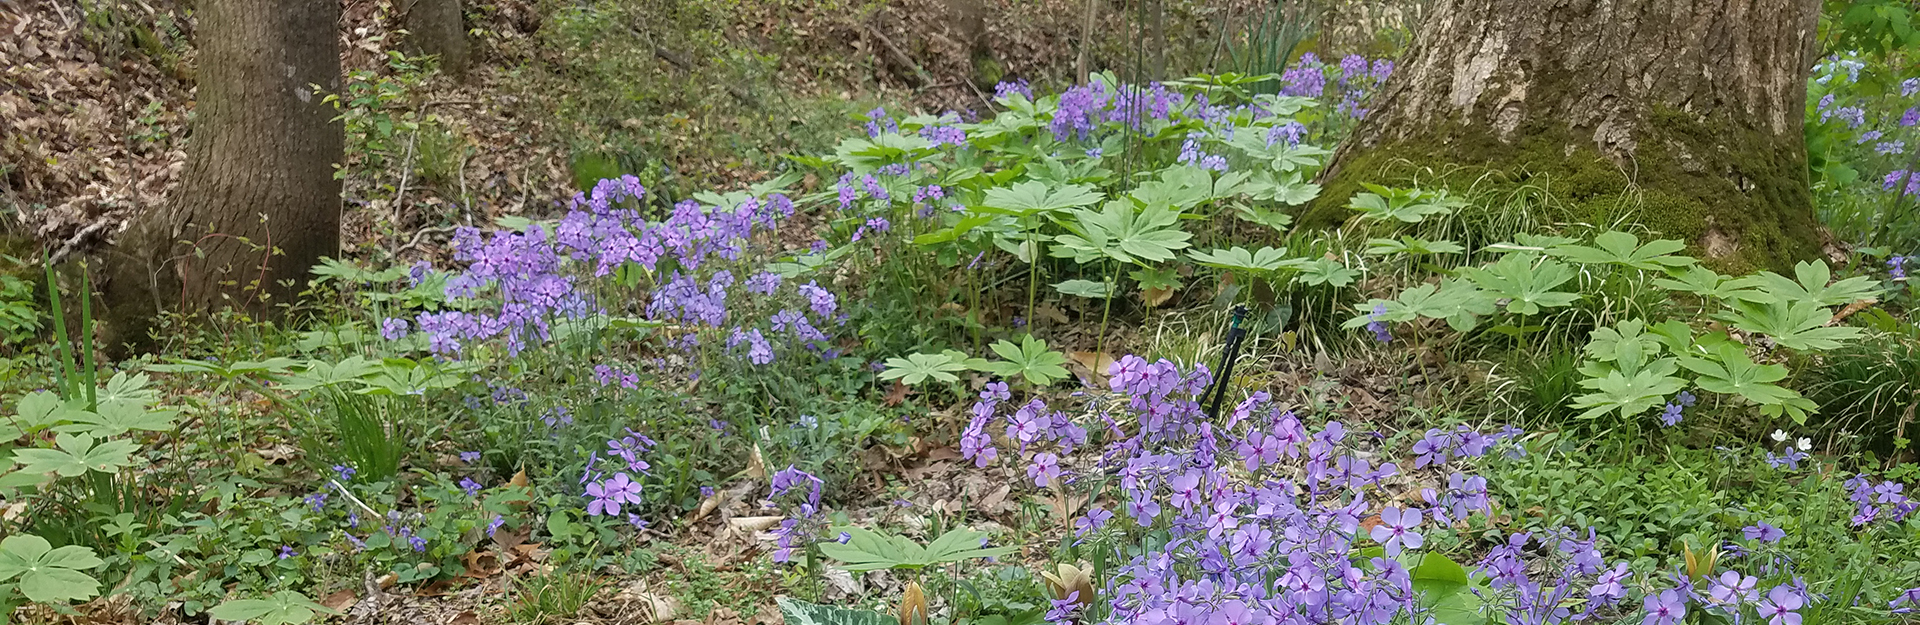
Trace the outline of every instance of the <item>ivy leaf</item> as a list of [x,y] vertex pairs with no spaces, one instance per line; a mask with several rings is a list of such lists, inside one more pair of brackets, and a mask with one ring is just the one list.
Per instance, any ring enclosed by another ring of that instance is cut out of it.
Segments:
[[1300,272],[1294,281],[1312,285],[1331,285],[1335,287],[1343,287],[1353,284],[1361,274],[1339,262],[1328,258],[1317,258],[1297,265]]
[[1878,296],[1881,287],[1872,277],[1860,276],[1839,281],[1829,285],[1831,271],[1824,261],[1807,262],[1803,261],[1794,266],[1795,279],[1790,279],[1769,271],[1739,280],[1740,286],[1756,288],[1778,302],[1812,301],[1822,306],[1831,306],[1849,303]]
[[899,380],[908,385],[917,385],[930,378],[944,382],[957,382],[959,378],[954,372],[967,370],[966,364],[945,353],[934,354],[914,353],[902,358],[889,358],[886,362],[886,369],[879,374],[882,380]]
[[79,476],[90,470],[111,474],[131,463],[130,457],[138,448],[136,444],[127,440],[113,440],[94,445],[95,437],[85,434],[71,434],[63,433],[56,436],[56,449],[32,448],[15,450],[13,459],[22,465],[21,472],[33,474],[55,473],[63,477]]
[[1431,241],[1409,236],[1403,236],[1398,239],[1376,238],[1367,240],[1368,247],[1364,253],[1368,255],[1384,256],[1402,253],[1417,256],[1440,254],[1444,253],[1451,254],[1464,253],[1464,248],[1455,242],[1443,240],[1439,241]]
[[1002,339],[989,346],[991,350],[1001,357],[1004,361],[986,363],[984,370],[1006,378],[1021,377],[1034,386],[1043,387],[1051,385],[1054,381],[1068,377],[1069,371],[1063,366],[1067,361],[1065,356],[1048,348],[1046,343],[1026,334],[1018,345]]
[[1201,265],[1223,269],[1253,273],[1274,272],[1290,266],[1293,259],[1286,258],[1287,248],[1264,247],[1252,252],[1237,246],[1229,249],[1218,249],[1208,252],[1189,252],[1188,256]]
[[1698,263],[1695,258],[1671,255],[1686,248],[1684,243],[1677,240],[1660,239],[1641,244],[1636,236],[1627,232],[1609,231],[1594,237],[1595,247],[1567,244],[1558,245],[1549,250],[1548,254],[1583,264],[1611,264],[1636,269],[1652,271],[1670,267],[1681,267]]
[[1764,334],[1780,346],[1800,351],[1822,351],[1839,348],[1843,342],[1855,339],[1863,333],[1860,328],[1844,326],[1827,327],[1833,317],[1832,313],[1812,300],[1798,299],[1790,304],[1776,301],[1767,303],[1733,302],[1732,309],[1717,316],[1737,328],[1751,333]]
[[21,594],[33,601],[50,604],[64,604],[69,601],[89,599],[97,595],[98,582],[83,571],[98,567],[104,564],[89,547],[74,545],[53,548],[49,542],[37,535],[21,534],[8,537],[0,542],[0,582],[18,578],[17,587]]
[[243,599],[226,601],[208,610],[207,614],[217,619],[235,621],[252,621],[265,625],[297,625],[311,621],[318,613],[337,614],[338,612],[315,602],[300,593],[292,591],[279,591],[263,599]]
[[1461,272],[1496,297],[1510,298],[1506,310],[1517,314],[1530,315],[1538,313],[1540,309],[1570,305],[1582,296],[1575,293],[1557,292],[1552,289],[1574,278],[1576,273],[1568,266],[1551,259],[1543,259],[1531,253],[1519,253],[1504,256],[1498,261],[1483,268],[1464,268]]

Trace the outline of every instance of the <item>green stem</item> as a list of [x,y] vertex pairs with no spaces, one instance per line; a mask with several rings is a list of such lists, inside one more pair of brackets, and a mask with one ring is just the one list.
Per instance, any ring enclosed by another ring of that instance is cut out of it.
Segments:
[[1104,342],[1106,338],[1108,321],[1110,316],[1111,306],[1117,288],[1117,280],[1109,262],[1109,270],[1105,278],[1106,294],[1097,344],[1096,354],[1104,354]]
[[44,266],[47,279],[47,285],[50,301],[50,310],[56,337],[60,352],[59,384],[65,399],[72,399],[78,396],[77,377],[73,364],[74,358],[73,350],[66,327],[61,295],[59,291],[56,274],[51,263],[47,262]]
[[1027,248],[1029,267],[1029,290],[1026,311],[1026,320],[1030,328],[1034,321],[1034,314],[1037,285],[1037,269],[1038,253],[1034,230],[1028,229],[1028,244]]

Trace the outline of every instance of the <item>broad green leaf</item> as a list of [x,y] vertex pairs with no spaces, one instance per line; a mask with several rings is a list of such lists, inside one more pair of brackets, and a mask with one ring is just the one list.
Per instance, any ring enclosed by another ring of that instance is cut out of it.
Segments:
[[986,370],[1004,378],[1022,377],[1029,383],[1037,387],[1044,387],[1071,375],[1063,365],[1068,361],[1061,353],[1049,349],[1044,341],[1039,340],[1027,334],[1018,345],[1005,340],[997,341],[989,346],[991,350],[1001,357],[1003,361],[986,363]]
[[57,432],[85,433],[102,438],[120,435],[132,430],[155,431],[165,431],[172,428],[174,420],[178,415],[178,411],[169,409],[150,409],[139,403],[122,400],[110,402],[102,402],[97,411],[74,411],[67,414],[67,419],[74,423],[54,427]]
[[930,378],[944,382],[955,382],[959,379],[955,372],[967,370],[967,365],[946,354],[937,354],[915,353],[902,358],[890,358],[885,362],[886,368],[879,374],[882,380],[899,380],[908,385],[917,385]]
[[986,534],[962,528],[949,530],[924,547],[902,536],[881,534],[862,527],[838,527],[831,531],[846,533],[849,537],[848,542],[827,541],[816,544],[822,555],[840,562],[840,568],[855,572],[882,569],[917,569],[978,558],[994,557],[1017,552],[1019,547],[1002,547],[984,548],[980,546]]
[[1344,287],[1352,284],[1361,276],[1360,272],[1350,269],[1340,262],[1322,257],[1296,265],[1300,273],[1293,279],[1297,282],[1313,285],[1331,285],[1335,287]]
[[1067,295],[1097,299],[1103,299],[1111,296],[1111,285],[1105,283],[1079,279],[1074,279],[1061,282],[1053,285],[1057,291]]
[[1455,254],[1464,252],[1464,248],[1455,242],[1443,240],[1439,241],[1431,241],[1409,236],[1402,236],[1398,239],[1376,238],[1367,240],[1368,247],[1364,253],[1368,255],[1383,256],[1403,253],[1416,256],[1440,254]]
[[1654,279],[1653,284],[1670,290],[1691,293],[1702,297],[1723,300],[1763,301],[1769,299],[1759,291],[1742,287],[1740,282],[1721,275],[1703,266],[1694,265],[1687,268],[1685,272],[1670,278]]
[[1189,252],[1188,256],[1201,265],[1223,269],[1253,273],[1274,272],[1294,265],[1286,256],[1287,248],[1263,247],[1253,252],[1237,246],[1229,249],[1218,249],[1207,252]]
[[1114,200],[1106,203],[1100,212],[1083,209],[1074,210],[1076,221],[1065,226],[1073,233],[1056,236],[1055,256],[1072,258],[1081,263],[1091,262],[1104,256],[1125,263],[1147,264],[1174,259],[1174,251],[1186,248],[1191,235],[1178,229],[1179,213],[1158,206],[1149,206],[1137,211],[1130,200]]
[[89,435],[61,433],[55,437],[56,449],[32,448],[15,450],[14,461],[22,465],[21,472],[43,474],[53,473],[65,477],[79,476],[90,470],[111,474],[131,463],[130,456],[139,448],[134,442],[126,440],[109,440],[95,445],[95,437]]
[[314,602],[302,594],[294,591],[279,591],[263,599],[243,599],[226,601],[208,610],[207,615],[223,620],[256,622],[262,625],[298,625],[310,621],[318,614],[337,614],[337,611]]
[[1800,351],[1820,351],[1836,349],[1843,343],[1859,337],[1863,332],[1860,328],[1841,326],[1829,326],[1834,314],[1810,299],[1799,299],[1790,304],[1778,301],[1762,303],[1739,301],[1732,302],[1731,309],[1716,316],[1745,332],[1767,335],[1779,346]]
[[0,581],[17,579],[17,586],[22,595],[33,601],[51,604],[64,604],[70,601],[89,599],[97,594],[98,582],[82,571],[100,567],[103,563],[88,547],[73,545],[53,548],[49,542],[39,536],[28,534],[18,534],[0,541]]
[[868,610],[853,609],[815,604],[784,595],[776,597],[785,625],[900,625],[895,617]]
[[1765,293],[1775,301],[1786,303],[1801,301],[1810,301],[1822,306],[1836,306],[1879,296],[1882,287],[1872,277],[1860,276],[1828,284],[1831,279],[1831,271],[1824,261],[1804,262],[1796,263],[1794,268],[1795,278],[1791,280],[1774,272],[1764,272],[1738,280],[1740,286],[1755,288]]
[[1099,203],[1103,196],[1093,187],[1088,185],[1066,185],[1052,186],[1040,181],[1024,181],[1011,186],[988,189],[978,210],[1013,215],[1023,217],[1067,210]]
[[1588,419],[1616,410],[1624,417],[1632,417],[1662,404],[1667,397],[1686,387],[1685,379],[1673,376],[1678,369],[1673,358],[1662,358],[1650,362],[1638,371],[1630,374],[1619,370],[1611,370],[1603,377],[1583,379],[1578,385],[1596,392],[1574,397],[1570,406],[1587,410],[1579,418]]
[[350,356],[337,363],[331,363],[320,360],[311,360],[304,363],[304,371],[286,376],[280,383],[281,387],[288,390],[299,391],[333,387],[351,383],[356,385],[379,369],[378,365],[358,356]]
[[1369,192],[1358,193],[1350,199],[1349,208],[1360,212],[1363,219],[1418,223],[1432,216],[1448,214],[1466,205],[1463,201],[1451,197],[1444,191],[1425,191],[1417,189],[1391,188],[1378,185],[1362,184]]
[[1636,269],[1652,271],[1695,264],[1697,260],[1690,257],[1672,255],[1686,247],[1682,241],[1664,239],[1651,241],[1642,245],[1636,235],[1625,232],[1609,231],[1594,237],[1594,247],[1566,244],[1553,247],[1548,254],[1583,264],[1610,264]]
[[1576,273],[1569,266],[1550,259],[1544,259],[1529,253],[1506,254],[1498,261],[1483,268],[1462,268],[1461,273],[1478,284],[1493,296],[1509,299],[1506,309],[1516,314],[1529,315],[1538,313],[1540,309],[1570,305],[1580,298],[1580,294],[1554,291],[1554,288],[1573,279]]

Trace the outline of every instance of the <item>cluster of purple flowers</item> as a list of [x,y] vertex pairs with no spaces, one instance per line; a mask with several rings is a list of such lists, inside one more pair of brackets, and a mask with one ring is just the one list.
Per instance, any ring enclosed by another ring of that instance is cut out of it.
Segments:
[[1904,520],[1920,507],[1920,503],[1904,494],[1904,484],[1890,480],[1877,482],[1870,476],[1861,473],[1844,482],[1850,492],[1849,499],[1856,504],[1856,514],[1851,521],[1854,526],[1859,527],[1878,522],[1897,523]]
[[1678,393],[1674,400],[1666,404],[1659,418],[1664,426],[1672,427],[1682,422],[1684,409],[1692,406],[1697,402],[1697,398],[1689,392],[1683,390]]
[[[814,475],[790,465],[772,476],[768,506],[772,506],[775,499],[790,498],[798,500],[778,527],[771,532],[775,538],[777,547],[772,559],[778,563],[787,563],[792,561],[795,554],[813,541],[825,525],[820,509],[823,481]],[[789,497],[803,492],[803,496]]]
[[1906,278],[1906,263],[1912,261],[1914,257],[1912,256],[1894,255],[1887,262],[1889,277],[1896,280]]
[[1370,312],[1366,329],[1372,332],[1376,341],[1382,344],[1390,343],[1392,339],[1388,323],[1384,318],[1387,312],[1386,305],[1377,303]]
[[[576,194],[568,212],[550,233],[541,225],[529,226],[524,232],[496,231],[489,236],[470,226],[454,233],[455,257],[467,267],[447,280],[446,295],[451,299],[497,298],[497,308],[432,312],[418,316],[418,328],[427,334],[431,352],[457,358],[470,343],[502,337],[509,354],[516,355],[531,343],[548,340],[553,319],[578,319],[604,311],[571,267],[584,266],[593,277],[605,277],[618,267],[630,264],[651,272],[663,259],[672,258],[677,269],[653,295],[646,311],[655,318],[719,325],[725,322],[725,289],[732,281],[731,273],[717,272],[702,285],[690,274],[711,258],[738,260],[756,231],[770,227],[794,211],[792,201],[777,193],[763,201],[752,197],[730,208],[704,207],[690,200],[676,205],[665,222],[647,223],[636,209],[647,193],[634,176],[601,180],[589,194]],[[397,339],[409,330],[404,319],[383,322],[382,335]]]
[[1197,132],[1189,135],[1183,143],[1177,162],[1184,164],[1195,165],[1204,169],[1216,171],[1227,171],[1228,165],[1223,156],[1207,153],[1201,150],[1201,141],[1205,138],[1205,134]]

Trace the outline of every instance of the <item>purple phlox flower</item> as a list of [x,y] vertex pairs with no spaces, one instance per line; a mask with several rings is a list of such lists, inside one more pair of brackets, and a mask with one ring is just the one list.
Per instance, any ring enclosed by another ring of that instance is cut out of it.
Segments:
[[1026,474],[1033,482],[1036,487],[1047,487],[1057,479],[1062,473],[1058,457],[1051,453],[1042,452],[1035,455],[1027,468]]
[[410,323],[408,320],[399,318],[389,318],[382,321],[380,333],[383,339],[390,340],[398,340],[407,336],[410,330]]
[[1633,575],[1626,562],[1619,562],[1610,570],[1597,577],[1595,585],[1589,589],[1589,597],[1596,601],[1610,604],[1626,597],[1627,590],[1625,584]]
[[1891,602],[1889,606],[1893,613],[1900,614],[1912,613],[1920,609],[1920,587],[1916,587],[1904,591]]
[[1767,543],[1776,542],[1784,538],[1785,532],[1763,521],[1741,529],[1746,539]]
[[1021,79],[1014,81],[1003,81],[996,84],[994,91],[994,99],[997,100],[1005,99],[1015,94],[1018,94],[1028,98],[1032,98],[1032,91],[1028,81]]
[[841,531],[835,541],[843,545],[849,543],[852,537],[849,532]]
[[1424,537],[1416,531],[1423,521],[1420,509],[1410,508],[1405,509],[1389,507],[1380,512],[1381,523],[1373,527],[1369,534],[1370,538],[1382,545],[1387,555],[1391,557],[1398,556],[1402,549],[1419,549],[1424,543]]
[[314,512],[322,512],[328,498],[328,494],[325,491],[309,494],[305,499]]
[[1677,403],[1667,403],[1662,413],[1659,418],[1664,426],[1669,427],[1675,426],[1682,421],[1684,407]]
[[1769,625],[1801,625],[1802,617],[1796,611],[1806,604],[1804,598],[1789,585],[1783,584],[1772,588],[1764,598],[1760,600],[1757,607],[1760,616],[1766,619]]
[[790,466],[778,472],[771,478],[771,497],[779,497],[791,491],[797,487],[803,486],[808,487],[807,504],[818,505],[823,483],[820,479],[811,474],[799,469],[795,466]]
[[1722,573],[1720,577],[1711,580],[1709,585],[1710,589],[1709,595],[1713,602],[1720,604],[1730,604],[1750,602],[1757,596],[1755,589],[1758,582],[1757,578],[1752,576],[1744,576],[1738,572],[1729,570]]
[[622,505],[639,505],[643,503],[640,484],[633,482],[626,472],[618,472],[611,478],[590,484],[586,488],[586,494],[593,499],[588,505],[587,511],[590,516],[606,515],[615,517],[621,513]]
[[1669,589],[1656,594],[1649,593],[1643,601],[1643,610],[1645,614],[1642,625],[1673,625],[1682,621],[1687,613],[1686,600],[1684,595],[1673,590]]
[[1889,269],[1889,277],[1896,280],[1902,279],[1906,277],[1905,265],[1914,258],[1910,256],[1896,255],[1890,258],[1887,262]]
[[1091,531],[1095,531],[1103,527],[1113,517],[1114,513],[1106,508],[1097,506],[1090,509],[1084,514],[1074,520],[1075,535],[1079,536]]

